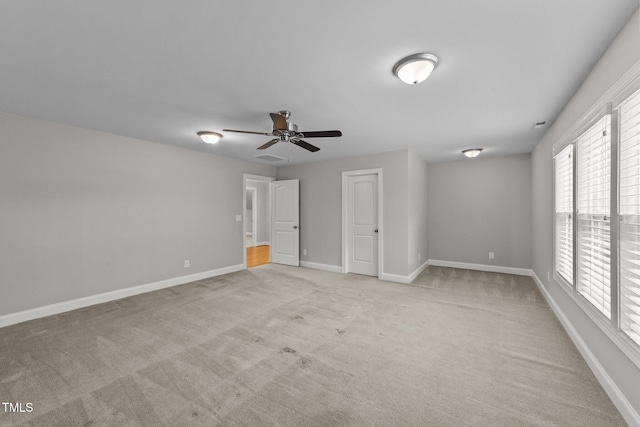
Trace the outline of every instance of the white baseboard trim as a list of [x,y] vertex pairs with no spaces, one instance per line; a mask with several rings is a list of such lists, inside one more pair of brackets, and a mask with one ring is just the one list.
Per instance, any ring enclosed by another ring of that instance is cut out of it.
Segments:
[[386,273],[382,273],[380,278],[381,280],[390,281],[398,283],[409,284],[425,269],[430,265],[430,260],[427,260],[412,273],[408,276]]
[[583,357],[605,391],[625,420],[631,426],[640,427],[640,415],[629,402],[588,347],[572,324],[562,311],[551,295],[544,286],[538,276],[532,271],[531,276],[551,308],[569,336]]
[[342,273],[342,269],[341,266],[337,266],[318,263],[311,262],[307,261],[300,261],[300,266],[306,268],[314,269],[324,271],[336,273]]
[[270,246],[270,242],[258,242],[257,241],[256,246]]
[[490,265],[466,263],[461,262],[438,260],[428,259],[428,265],[446,267],[465,269],[475,270],[500,273],[528,276],[532,276],[534,272],[530,269],[516,268]]
[[386,273],[382,273],[379,279],[387,281],[389,281],[406,284],[410,283],[410,279],[409,276],[401,275]]
[[414,281],[420,273],[422,273],[430,264],[430,260],[426,260],[423,264],[416,269],[408,278],[409,282],[407,283],[410,283]]
[[0,316],[0,327],[4,327],[15,324],[61,313],[98,304],[153,291],[221,275],[243,270],[244,266],[241,264],[179,277],[127,288],[98,294],[58,303],[35,308]]

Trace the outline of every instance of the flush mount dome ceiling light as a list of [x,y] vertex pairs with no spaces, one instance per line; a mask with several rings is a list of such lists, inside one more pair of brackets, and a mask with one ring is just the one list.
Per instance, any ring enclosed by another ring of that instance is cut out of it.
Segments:
[[473,149],[467,149],[462,151],[462,152],[466,157],[471,158],[477,157],[483,149],[481,148],[475,148]]
[[404,58],[396,63],[393,68],[393,73],[406,84],[417,84],[428,78],[438,63],[438,59],[435,55],[427,53],[418,53]]
[[203,142],[210,144],[214,144],[218,142],[223,136],[220,134],[215,132],[207,131],[201,131],[196,134],[201,138]]

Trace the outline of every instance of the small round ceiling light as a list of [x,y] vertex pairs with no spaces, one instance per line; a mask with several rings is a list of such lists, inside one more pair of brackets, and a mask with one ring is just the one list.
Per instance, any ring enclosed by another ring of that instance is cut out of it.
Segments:
[[393,73],[406,84],[417,84],[427,79],[438,63],[438,59],[435,55],[427,53],[418,53],[404,58],[396,63],[393,68]]
[[484,149],[480,148],[475,148],[473,149],[467,149],[462,151],[462,152],[466,157],[470,158],[474,158],[478,156],[481,152]]
[[218,142],[218,141],[224,136],[220,134],[215,132],[207,131],[201,131],[196,134],[201,138],[201,140],[204,142],[208,144],[214,144]]

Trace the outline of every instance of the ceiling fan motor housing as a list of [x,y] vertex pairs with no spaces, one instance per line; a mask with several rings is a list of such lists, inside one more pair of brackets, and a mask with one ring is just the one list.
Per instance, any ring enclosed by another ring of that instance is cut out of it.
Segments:
[[286,137],[288,142],[289,137],[295,137],[298,133],[298,128],[296,124],[294,123],[288,122],[286,123],[287,127],[286,129],[274,129],[273,132],[274,135],[278,135],[282,137],[282,138]]

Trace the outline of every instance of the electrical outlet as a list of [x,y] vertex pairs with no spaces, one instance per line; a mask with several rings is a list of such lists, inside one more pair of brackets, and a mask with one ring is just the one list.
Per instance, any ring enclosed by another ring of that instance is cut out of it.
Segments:
[[494,252],[489,252],[489,259],[494,259]]
[[184,268],[189,268],[190,266],[190,260],[184,260]]
[[303,249],[303,256],[306,256],[307,254],[307,249]]
[[242,221],[242,215],[236,215],[236,221],[238,222]]

